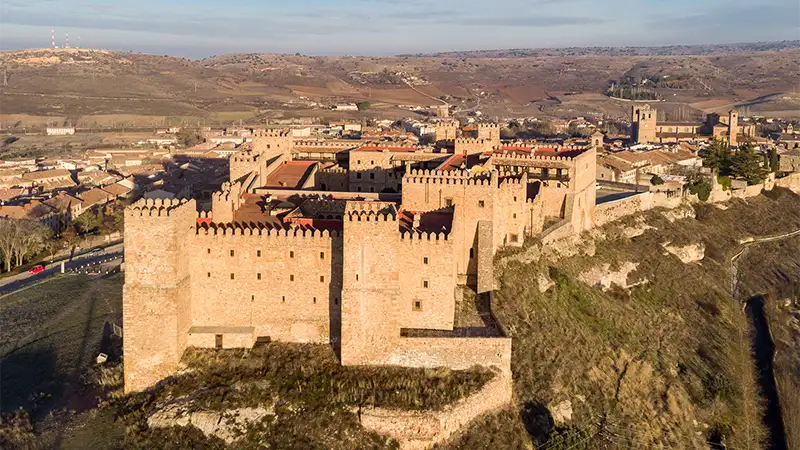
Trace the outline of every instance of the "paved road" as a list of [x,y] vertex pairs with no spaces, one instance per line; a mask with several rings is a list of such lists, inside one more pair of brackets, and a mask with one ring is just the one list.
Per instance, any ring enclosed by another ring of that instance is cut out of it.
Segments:
[[75,256],[71,259],[65,258],[52,263],[48,263],[45,270],[36,274],[32,274],[25,272],[9,277],[0,279],[0,295],[4,295],[45,279],[56,274],[60,273],[62,260],[65,264],[65,270],[69,270],[75,268],[91,263],[100,262],[106,260],[115,260],[123,258],[123,244],[119,243],[104,248],[104,250],[99,252],[86,253]]

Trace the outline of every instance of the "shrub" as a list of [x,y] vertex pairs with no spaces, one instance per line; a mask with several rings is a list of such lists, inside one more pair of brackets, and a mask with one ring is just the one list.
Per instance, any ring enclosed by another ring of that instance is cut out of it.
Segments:
[[712,188],[710,184],[706,181],[702,180],[698,180],[689,185],[689,189],[692,194],[697,194],[700,201],[706,201],[709,199]]
[[650,183],[653,185],[661,185],[665,183],[665,182],[661,177],[657,175],[653,175],[651,179],[650,178]]
[[728,176],[718,176],[717,178],[717,182],[721,185],[723,190],[725,191],[730,190],[732,185],[731,182],[731,178]]
[[360,101],[362,102],[357,102],[356,105],[359,111],[363,111],[369,109],[371,105],[370,102],[366,101]]

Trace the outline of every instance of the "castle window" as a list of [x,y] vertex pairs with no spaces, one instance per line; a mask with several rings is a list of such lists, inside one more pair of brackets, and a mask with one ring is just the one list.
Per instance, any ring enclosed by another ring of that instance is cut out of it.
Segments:
[[290,251],[289,257],[292,258],[294,258],[294,252],[292,251]]
[[285,295],[284,297],[283,295],[281,299],[282,303],[285,303],[286,301]]
[[261,257],[261,250],[257,250],[257,257]]
[[370,173],[370,179],[374,180],[375,179],[375,175],[374,173]]
[[339,298],[337,297],[338,298],[334,298],[334,304],[337,305],[339,304]]
[[269,149],[271,148],[271,144],[267,144],[266,146],[268,150]]
[[324,252],[320,252],[320,259],[324,259],[325,257],[325,256]]
[[361,161],[359,160],[356,161],[357,164],[361,164]]
[[453,205],[453,200],[450,198],[446,198],[445,201],[446,207],[452,207]]
[[290,275],[290,281],[294,281],[294,275],[292,275],[294,274]]
[[423,263],[427,265],[429,261],[428,258],[429,257],[424,257],[423,259]]
[[427,288],[429,287],[429,283],[428,280],[423,280],[423,288]]
[[211,249],[209,248],[207,248],[207,254],[210,254],[211,253]]
[[233,257],[235,253],[234,250],[231,249],[230,252],[230,256]]
[[223,347],[223,335],[221,334],[216,334],[215,337],[215,348],[218,349],[222,349]]
[[315,297],[313,297],[313,303],[316,304],[317,302],[317,298]]
[[484,200],[479,200],[478,202],[478,206],[481,208],[484,208],[485,207],[485,203]]
[[518,235],[515,234],[511,234],[510,237],[510,241],[513,242],[518,242]]
[[211,272],[208,272],[207,275],[208,278],[212,277],[211,276]]
[[514,203],[515,202],[517,201],[517,197],[515,195],[513,198]]
[[253,302],[254,301],[254,297],[256,296],[252,295],[251,296],[251,302]]
[[362,178],[362,174],[361,173],[357,173],[356,176],[357,179],[361,179]]
[[415,300],[413,301],[413,305],[412,307],[413,311],[420,311],[422,310],[421,301],[419,300]]
[[261,273],[257,273],[257,279],[260,280],[262,279]]
[[320,276],[320,282],[324,282],[324,276]]
[[233,280],[234,280],[235,276],[234,273],[231,273],[230,275],[230,279]]
[[474,248],[470,248],[469,254],[469,258],[472,259],[474,256]]
[[361,192],[362,190],[361,186],[360,185],[357,189],[358,192]]
[[517,218],[517,214],[515,212],[513,215],[513,219],[516,219]]
[[370,192],[374,192],[374,188],[372,187],[370,187]]
[[370,161],[370,164],[373,165],[374,165],[374,160]]
[[355,276],[356,281],[360,280],[359,279],[359,277],[357,273]]

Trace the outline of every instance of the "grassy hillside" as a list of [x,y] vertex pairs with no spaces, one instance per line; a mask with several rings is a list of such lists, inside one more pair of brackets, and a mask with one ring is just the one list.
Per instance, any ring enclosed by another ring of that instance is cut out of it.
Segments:
[[[492,309],[514,339],[512,366],[518,410],[479,420],[466,436],[453,442],[448,448],[477,448],[489,446],[523,448],[529,433],[543,448],[707,448],[709,441],[724,442],[732,448],[763,448],[765,433],[761,420],[761,408],[750,349],[749,327],[740,305],[730,300],[729,258],[740,248],[736,240],[751,236],[763,236],[800,228],[800,200],[788,191],[776,191],[766,196],[728,203],[726,211],[710,205],[697,205],[697,217],[671,222],[657,211],[604,227],[581,250],[589,253],[558,259],[546,255],[534,262],[519,262],[537,254],[537,244],[504,258],[507,264]],[[749,292],[760,292],[778,284],[768,275],[776,260],[789,261],[788,267],[799,267],[800,254],[779,245],[749,250],[766,264],[742,279]],[[630,262],[638,265],[626,283],[641,283],[627,290],[615,285],[605,292],[577,280],[592,268],[608,263],[610,273]],[[661,248],[666,240],[678,245],[702,242],[706,248],[704,260],[687,265]],[[572,407],[572,419],[555,425],[547,410],[567,400]],[[643,223],[656,228],[632,239],[623,236]],[[539,292],[537,278],[548,276],[555,284],[544,293]]]

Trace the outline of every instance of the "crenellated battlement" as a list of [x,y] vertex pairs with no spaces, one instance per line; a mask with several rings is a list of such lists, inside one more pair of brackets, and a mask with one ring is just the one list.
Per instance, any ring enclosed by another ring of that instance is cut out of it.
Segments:
[[344,217],[351,222],[380,222],[397,221],[397,210],[393,202],[348,201],[345,208],[345,213]]
[[254,163],[258,161],[260,155],[249,150],[241,151],[236,153],[231,156],[230,161],[237,163]]
[[449,234],[444,232],[430,232],[408,231],[401,231],[401,241],[410,242],[448,243],[449,241]]
[[479,128],[499,130],[501,126],[497,123],[481,122],[477,124],[478,129]]
[[149,199],[145,198],[139,200],[126,208],[126,213],[135,216],[149,216],[153,217],[164,216],[170,216],[183,206],[193,202],[193,201],[182,199]]
[[254,131],[253,136],[256,137],[271,137],[275,138],[280,137],[291,137],[291,132],[283,129],[266,129],[264,130],[258,130]]
[[307,147],[323,149],[343,149],[354,148],[361,144],[361,143],[357,141],[349,142],[336,142],[313,140],[294,140],[294,145],[296,152],[298,147]]
[[225,236],[230,237],[243,236],[296,238],[307,239],[328,239],[340,237],[340,232],[333,230],[324,230],[310,229],[297,226],[293,227],[275,227],[243,226],[237,223],[215,223],[211,222],[207,224],[198,224],[195,235],[200,236]]
[[403,177],[403,183],[416,184],[414,183],[425,184],[449,184],[460,185],[483,186],[493,186],[494,182],[497,178],[497,173],[482,174],[477,176],[466,170],[454,170],[448,171],[421,169],[413,169]]
[[469,145],[478,144],[482,145],[487,143],[490,141],[489,140],[482,138],[474,138],[460,137],[455,139],[455,141],[454,141],[456,145],[462,144],[463,145]]
[[497,152],[492,155],[492,159],[507,159],[523,161],[544,161],[567,162],[571,162],[578,156],[552,156],[546,155],[524,154]]

